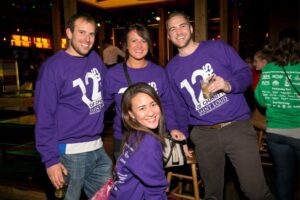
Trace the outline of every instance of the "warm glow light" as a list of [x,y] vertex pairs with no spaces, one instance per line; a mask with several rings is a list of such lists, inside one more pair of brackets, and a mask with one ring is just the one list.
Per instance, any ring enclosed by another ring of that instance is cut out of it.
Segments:
[[140,1],[134,0],[113,0],[109,1],[101,0],[78,0],[81,2],[92,5],[104,10],[109,9],[124,7],[131,6],[135,6],[139,5],[140,6],[145,5],[151,3],[161,3],[171,1],[169,0],[138,0]]
[[20,40],[21,38],[21,36],[19,35],[12,35],[12,39],[16,40]]
[[33,42],[35,47],[38,48],[47,49],[51,49],[51,43],[49,38],[37,37],[33,37]]
[[21,40],[29,42],[28,41],[31,39],[27,36],[23,36],[22,34],[21,39]]
[[101,27],[101,23],[97,23],[97,27]]
[[27,36],[23,35],[12,35],[11,38],[12,38],[11,41],[11,46],[26,47],[31,47],[31,38]]
[[266,32],[265,37],[268,38],[269,36],[268,32],[267,34]]
[[156,16],[155,19],[156,21],[160,21],[160,17],[158,16]]
[[[47,49],[51,49],[51,42],[49,38],[37,37],[31,37],[24,35],[17,35],[15,34],[11,36],[11,46],[26,47],[33,47],[33,46],[37,48]],[[6,38],[5,39],[6,41]]]
[[66,38],[62,38],[61,41],[61,48],[64,49],[67,47],[67,42]]

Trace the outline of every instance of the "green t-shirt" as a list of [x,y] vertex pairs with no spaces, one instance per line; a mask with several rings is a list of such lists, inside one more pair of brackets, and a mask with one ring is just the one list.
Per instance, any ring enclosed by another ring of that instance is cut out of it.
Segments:
[[[255,91],[255,95],[256,99],[261,106],[266,107],[267,124],[267,128],[291,129],[300,127],[300,97],[295,90],[291,85],[288,80],[282,68],[274,63],[269,63],[263,68],[261,76],[258,84]],[[292,65],[294,66],[288,65],[284,67],[292,83],[299,92],[300,90],[300,64]]]

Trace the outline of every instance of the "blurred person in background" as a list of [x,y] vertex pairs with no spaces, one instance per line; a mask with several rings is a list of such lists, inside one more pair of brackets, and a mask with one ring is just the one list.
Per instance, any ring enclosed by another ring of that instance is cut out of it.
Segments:
[[252,90],[254,91],[259,81],[261,73],[262,70],[265,65],[272,61],[272,56],[273,50],[272,46],[268,45],[265,45],[262,49],[258,50],[254,55],[253,62],[254,71],[253,69],[253,75]]
[[104,39],[103,42],[104,46],[103,55],[103,60],[107,67],[109,68],[113,66],[118,63],[118,60],[119,56],[123,58],[125,57],[125,53],[120,49],[117,47],[112,45],[110,40],[106,39]]
[[269,151],[274,163],[276,178],[276,191],[278,200],[293,200],[294,198],[295,191],[299,193],[299,188],[295,188],[295,180],[300,180],[300,47],[298,31],[287,30],[282,32],[279,43],[274,50],[273,62],[269,63],[263,68],[260,80],[255,91],[255,96],[258,103],[262,106],[266,108],[267,126],[266,132]]

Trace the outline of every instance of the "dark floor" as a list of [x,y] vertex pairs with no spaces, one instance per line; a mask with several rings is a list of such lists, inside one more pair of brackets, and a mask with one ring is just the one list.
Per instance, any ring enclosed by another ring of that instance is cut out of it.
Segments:
[[[48,179],[43,166],[38,155],[33,153],[34,154],[21,155],[16,153],[20,149],[13,149],[16,151],[11,151],[11,146],[7,145],[2,145],[1,150],[6,153],[0,159],[0,187],[3,186],[13,187],[20,190],[33,191],[37,191],[46,194],[47,198],[45,199],[54,199],[54,191]],[[19,128],[3,126],[0,126],[1,135],[7,135],[6,139],[2,137],[0,143],[6,142],[7,143],[11,142],[16,143],[26,142],[27,146],[21,148],[24,150],[29,151],[34,150],[34,137],[32,128],[24,127]],[[237,200],[242,199],[236,186],[237,185],[234,172],[229,163],[226,169],[225,198],[227,200]],[[275,181],[273,167],[268,155],[265,153],[262,155],[263,167],[267,183],[269,186],[272,193],[275,193]],[[110,157],[112,157],[113,140],[111,123],[112,121],[112,116],[110,115],[105,118],[107,119],[103,139],[105,148]],[[5,115],[6,117],[15,117],[25,113],[10,113],[6,114],[1,112],[0,119]],[[25,197],[15,198],[16,197],[4,198],[0,193],[0,199],[6,200],[11,199],[29,199]],[[294,200],[299,200],[299,190]],[[203,195],[203,188],[200,188],[201,197]],[[83,195],[82,200],[87,199]],[[183,169],[178,169],[185,171],[184,167]],[[169,199],[177,199],[171,197]],[[1,187],[0,192],[1,194]]]

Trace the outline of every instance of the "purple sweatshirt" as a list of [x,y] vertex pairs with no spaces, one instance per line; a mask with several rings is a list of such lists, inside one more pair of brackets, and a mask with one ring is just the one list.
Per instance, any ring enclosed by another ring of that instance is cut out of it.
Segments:
[[100,134],[103,130],[104,104],[102,97],[102,86],[103,78],[106,72],[106,67],[97,54],[93,51],[85,57],[77,57],[69,55],[64,51],[60,51],[46,61],[42,66],[36,84],[34,106],[36,114],[37,120],[35,128],[36,146],[41,155],[43,163],[48,167],[53,165],[59,162],[59,158],[60,152],[59,147],[65,148],[66,144],[81,143],[94,141],[100,138]]
[[[132,83],[141,82],[146,82],[155,89],[158,94],[160,98],[163,109],[167,127],[168,130],[179,129],[175,119],[173,110],[171,94],[165,69],[147,60],[148,64],[145,68],[136,69],[128,67],[128,72],[131,79]],[[111,68],[109,68],[105,79],[104,86],[105,92],[104,97],[105,105],[108,106],[115,102],[116,115],[114,119],[114,126],[113,124],[114,132],[114,137],[121,140],[123,136],[122,126],[121,111],[121,101],[123,94],[127,88],[128,84],[123,68],[123,63],[120,63],[115,66]]]
[[[243,94],[247,87],[251,84],[252,80],[251,72],[249,67],[230,46],[219,40],[209,41],[201,42],[196,50],[191,55],[180,57],[182,56],[177,55],[168,63],[167,70],[172,90],[173,101],[176,115],[181,130],[188,136],[188,125],[211,125],[223,122],[250,119],[250,111]],[[222,92],[217,93],[210,99],[204,99],[200,84],[200,80],[205,79],[212,75],[217,75],[222,77],[231,84],[232,90],[229,94]]]
[[110,200],[167,200],[166,189],[168,185],[163,166],[162,145],[159,140],[150,135],[146,133],[141,133],[145,135],[141,142],[137,147],[133,147],[134,141],[127,143],[124,148],[122,153],[119,158],[116,165],[117,180],[115,181],[113,186],[110,192]]

